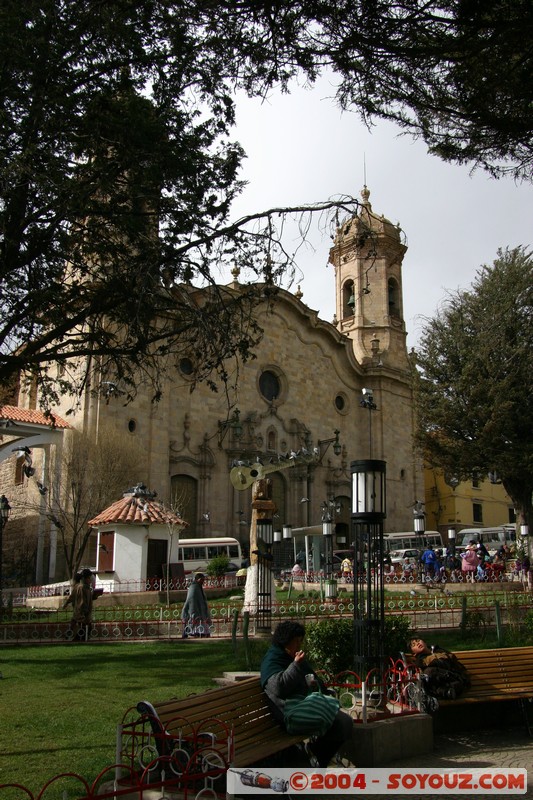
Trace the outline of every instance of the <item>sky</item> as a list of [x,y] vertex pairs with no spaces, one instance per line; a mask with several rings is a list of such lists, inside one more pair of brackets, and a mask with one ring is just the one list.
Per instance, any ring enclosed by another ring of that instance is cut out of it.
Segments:
[[[407,347],[416,347],[425,319],[433,316],[449,291],[469,288],[480,265],[493,263],[499,248],[533,245],[533,184],[517,184],[510,177],[496,181],[480,170],[472,174],[470,167],[453,165],[428,154],[424,142],[402,134],[396,125],[380,122],[369,132],[355,113],[342,113],[334,103],[334,88],[325,78],[311,91],[299,86],[289,94],[274,93],[265,101],[238,98],[235,136],[248,154],[241,177],[249,183],[233,209],[235,217],[273,207],[317,202],[346,193],[359,198],[366,179],[373,211],[402,226],[409,247],[403,262],[404,316],[408,333]],[[314,249],[301,250],[298,255],[299,279],[304,302],[328,321],[332,320],[335,308],[333,268],[327,266],[330,236],[320,232],[317,226],[312,238]]]

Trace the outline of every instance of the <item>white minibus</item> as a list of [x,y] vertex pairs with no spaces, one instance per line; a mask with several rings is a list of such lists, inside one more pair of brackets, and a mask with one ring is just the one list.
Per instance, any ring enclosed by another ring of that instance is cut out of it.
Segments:
[[472,541],[481,541],[485,546],[491,556],[495,554],[502,544],[507,543],[511,548],[516,542],[516,530],[514,525],[504,525],[492,528],[473,528],[463,529],[456,534],[456,549],[463,549]]
[[231,563],[230,571],[240,569],[242,560],[242,553],[241,546],[238,540],[230,537],[209,537],[211,538],[179,539],[177,558],[174,551],[172,560],[183,564],[185,573],[205,570],[209,561],[216,556],[226,555]]
[[431,545],[435,549],[443,549],[444,547],[442,536],[438,531],[427,531],[423,533],[417,534],[411,531],[406,532],[390,533],[384,534],[384,546],[385,552],[389,552],[406,549],[416,549],[423,551],[427,545]]

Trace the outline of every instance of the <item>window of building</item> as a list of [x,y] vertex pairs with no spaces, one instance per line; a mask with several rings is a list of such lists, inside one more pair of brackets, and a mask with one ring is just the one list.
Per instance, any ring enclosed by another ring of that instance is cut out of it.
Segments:
[[194,368],[192,360],[189,358],[185,357],[180,360],[179,365],[179,369],[183,376],[190,376],[193,374]]
[[15,468],[15,485],[22,485],[24,482],[24,474],[23,469],[25,462],[24,456],[19,456],[16,461]]
[[277,436],[275,430],[269,430],[267,434],[267,450],[272,451],[277,451]]
[[349,405],[347,397],[344,392],[340,392],[335,395],[334,402],[335,408],[339,413],[343,414],[347,414],[349,410]]
[[516,515],[514,507],[509,507],[508,510],[508,522],[512,524],[516,524]]
[[397,282],[393,277],[388,280],[388,305],[389,315],[399,317],[400,315],[399,290]]
[[349,280],[344,283],[342,294],[342,302],[343,300],[342,314],[343,318],[349,317],[354,315],[356,310],[355,287],[353,280]]
[[483,523],[483,511],[481,503],[472,503],[473,521],[476,523]]
[[280,382],[277,375],[270,370],[264,370],[259,377],[259,389],[263,397],[270,402],[279,398],[281,387]]
[[192,538],[197,535],[198,503],[198,483],[196,479],[188,475],[178,474],[171,477],[171,506],[173,510],[187,522],[189,523],[186,532],[188,538]]

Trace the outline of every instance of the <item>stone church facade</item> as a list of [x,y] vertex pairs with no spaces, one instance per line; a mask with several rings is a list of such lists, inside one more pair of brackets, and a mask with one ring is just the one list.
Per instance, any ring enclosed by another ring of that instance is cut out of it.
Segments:
[[[333,549],[342,549],[350,542],[350,461],[370,457],[387,461],[387,510],[385,531],[412,530],[414,501],[424,497],[422,463],[413,446],[414,411],[402,305],[402,264],[406,248],[399,228],[373,211],[366,186],[358,214],[341,223],[330,250],[330,267],[324,277],[324,292],[336,293],[336,314],[332,323],[323,320],[303,302],[301,293],[280,290],[273,303],[266,303],[256,311],[264,336],[255,352],[256,358],[242,365],[232,397],[199,384],[190,392],[195,366],[184,356],[175,375],[168,378],[161,401],[152,404],[149,391],[141,391],[133,402],[125,406],[118,396],[84,396],[77,412],[68,419],[74,427],[91,431],[96,436],[104,421],[141,444],[145,462],[139,464],[139,480],[158,493],[158,499],[176,509],[188,521],[187,537],[221,535],[238,537],[246,549],[249,533],[251,490],[237,491],[228,477],[235,460],[267,462],[281,454],[315,448],[318,455],[311,463],[300,463],[269,475],[277,508],[274,529],[290,524],[295,530],[320,525],[324,504],[334,509]],[[371,388],[376,409],[361,406],[362,390]],[[17,403],[26,408],[31,400],[21,395]],[[232,289],[239,291],[239,275],[235,271]],[[65,414],[66,406],[56,413]]]

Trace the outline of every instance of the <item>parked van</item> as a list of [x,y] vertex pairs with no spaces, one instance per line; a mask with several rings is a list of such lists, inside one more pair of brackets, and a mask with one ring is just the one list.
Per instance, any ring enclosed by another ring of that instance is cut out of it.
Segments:
[[473,539],[476,543],[479,541],[483,543],[491,556],[495,554],[502,544],[507,543],[511,548],[516,542],[516,530],[514,525],[506,525],[492,528],[470,528],[459,531],[456,538],[456,549],[463,550]]

